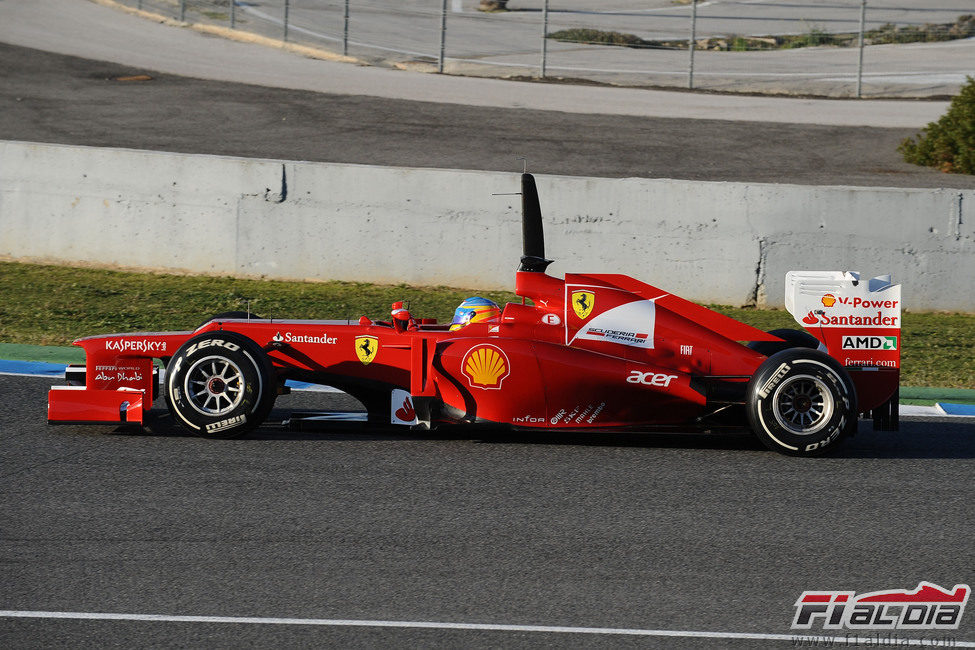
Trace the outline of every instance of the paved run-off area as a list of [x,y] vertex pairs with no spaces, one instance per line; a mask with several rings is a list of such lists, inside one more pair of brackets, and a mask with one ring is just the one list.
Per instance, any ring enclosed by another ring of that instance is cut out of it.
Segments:
[[520,157],[526,157],[534,173],[583,176],[673,178],[695,180],[910,187],[974,187],[975,177],[945,174],[904,163],[895,149],[901,140],[916,133],[916,129],[627,116],[471,106],[281,89],[160,74],[148,69],[150,81],[118,81],[148,70],[0,44],[0,114],[0,139],[299,160],[420,167],[521,171]]

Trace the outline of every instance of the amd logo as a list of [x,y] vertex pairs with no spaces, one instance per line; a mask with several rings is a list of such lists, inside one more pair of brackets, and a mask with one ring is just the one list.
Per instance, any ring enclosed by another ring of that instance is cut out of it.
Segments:
[[898,350],[898,344],[897,336],[844,336],[842,340],[842,350]]

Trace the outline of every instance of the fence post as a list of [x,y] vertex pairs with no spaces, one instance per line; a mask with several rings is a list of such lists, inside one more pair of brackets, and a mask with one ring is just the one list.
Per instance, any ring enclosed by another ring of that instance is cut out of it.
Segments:
[[694,57],[696,38],[697,0],[692,0],[691,26],[689,42],[688,44],[689,50],[689,61],[688,84],[689,89],[694,89]]
[[185,20],[186,0],[180,0],[180,4],[179,19],[180,22],[184,22]]
[[236,29],[236,4],[237,0],[230,0],[230,25],[231,29]]
[[864,43],[865,20],[866,6],[866,0],[861,0],[861,6],[859,26],[858,61],[857,75],[856,98],[862,98],[862,77],[863,65]]
[[289,16],[290,0],[285,0],[284,3],[283,38],[284,41],[287,42],[288,38]]
[[349,19],[349,8],[350,0],[345,0],[344,5],[344,18],[343,41],[343,55],[347,56],[348,54]]
[[541,67],[540,78],[546,78],[547,54],[547,38],[548,18],[549,0],[544,0],[543,11],[542,47],[541,56]]
[[444,67],[445,45],[447,8],[448,0],[442,0],[442,6],[440,32],[440,43],[438,63],[438,73],[443,73]]

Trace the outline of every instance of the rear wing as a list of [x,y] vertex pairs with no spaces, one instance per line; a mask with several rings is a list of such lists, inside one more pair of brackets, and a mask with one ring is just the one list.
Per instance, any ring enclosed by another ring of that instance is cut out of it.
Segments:
[[893,284],[889,275],[862,280],[857,272],[792,271],[786,274],[785,305],[797,322],[825,345],[827,352],[847,369],[856,387],[858,410],[867,417],[872,417],[875,430],[899,430],[898,414],[901,336],[901,286]]
[[846,367],[879,368],[900,368],[901,286],[892,284],[890,274],[862,281],[858,272],[820,271],[793,271],[786,274],[785,306],[796,321],[825,345],[830,355]]

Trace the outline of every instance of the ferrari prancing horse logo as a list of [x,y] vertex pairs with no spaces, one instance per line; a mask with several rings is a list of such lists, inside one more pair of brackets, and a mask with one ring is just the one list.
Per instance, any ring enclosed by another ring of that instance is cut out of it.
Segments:
[[355,351],[358,358],[365,366],[374,360],[378,352],[379,346],[377,337],[371,336],[358,336],[355,340]]
[[574,291],[571,296],[572,306],[575,313],[580,319],[585,319],[589,316],[593,309],[595,300],[594,293],[589,291]]

